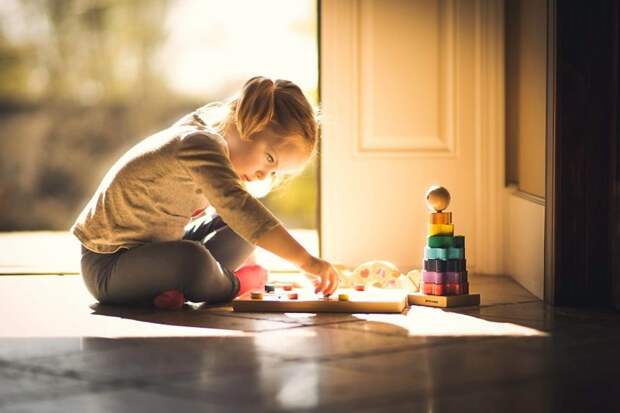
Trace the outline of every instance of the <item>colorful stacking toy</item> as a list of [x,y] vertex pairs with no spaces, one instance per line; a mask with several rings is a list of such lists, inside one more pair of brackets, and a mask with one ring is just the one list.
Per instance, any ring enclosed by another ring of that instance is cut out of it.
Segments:
[[423,294],[440,296],[463,295],[469,293],[469,284],[467,278],[465,250],[465,236],[454,235],[454,226],[451,212],[444,212],[450,201],[450,193],[442,186],[433,186],[426,192],[426,205],[433,212],[429,213],[428,235],[424,253],[424,268],[422,274],[422,289]]

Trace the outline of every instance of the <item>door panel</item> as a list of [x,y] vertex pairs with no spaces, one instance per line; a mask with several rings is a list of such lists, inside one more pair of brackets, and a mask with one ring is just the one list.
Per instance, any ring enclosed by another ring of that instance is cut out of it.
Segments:
[[502,13],[486,14],[478,2],[437,1],[431,0],[401,1],[346,0],[337,2],[325,1],[321,7],[321,91],[323,116],[321,156],[321,253],[325,258],[353,266],[370,259],[384,259],[394,262],[403,272],[421,265],[425,241],[427,217],[423,194],[430,185],[440,184],[448,188],[453,198],[450,205],[457,233],[466,235],[468,266],[473,271],[479,261],[486,264],[477,269],[484,272],[498,271],[500,265],[501,245],[499,245],[502,159],[501,82],[498,46],[501,36],[493,44],[481,40],[488,15],[499,21]]

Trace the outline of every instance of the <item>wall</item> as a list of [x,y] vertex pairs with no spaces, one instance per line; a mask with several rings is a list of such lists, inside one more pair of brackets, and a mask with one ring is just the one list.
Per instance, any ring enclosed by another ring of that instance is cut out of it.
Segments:
[[544,295],[544,224],[546,109],[547,4],[543,0],[506,0],[505,7],[506,104],[506,183],[510,185],[504,190],[505,201],[504,220],[504,271],[541,300]]
[[545,185],[546,90],[546,2],[539,0],[507,0],[505,9],[506,17],[506,99],[507,181],[516,184],[520,190],[539,197],[544,197]]
[[506,266],[507,274],[537,297],[543,300],[544,292],[544,222],[545,208],[543,204],[527,198],[513,189],[507,189],[505,195],[505,239],[504,262]]

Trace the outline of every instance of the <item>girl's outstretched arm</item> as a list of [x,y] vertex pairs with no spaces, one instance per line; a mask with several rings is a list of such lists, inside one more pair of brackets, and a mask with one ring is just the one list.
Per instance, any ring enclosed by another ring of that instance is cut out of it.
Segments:
[[336,269],[328,262],[313,256],[294,238],[290,234],[281,224],[262,235],[257,242],[258,246],[267,250],[294,264],[307,273],[318,275],[320,278],[320,284],[316,287],[315,292],[322,292],[326,295],[330,295],[336,290],[338,283],[338,275]]
[[319,276],[321,281],[315,291],[329,295],[337,289],[338,277],[335,268],[329,263],[308,253],[288,232],[281,223],[264,205],[245,190],[228,157],[226,145],[220,141],[224,138],[205,132],[193,132],[182,137],[177,156],[180,162],[214,208],[231,229],[251,243],[259,246],[298,266],[305,272]]

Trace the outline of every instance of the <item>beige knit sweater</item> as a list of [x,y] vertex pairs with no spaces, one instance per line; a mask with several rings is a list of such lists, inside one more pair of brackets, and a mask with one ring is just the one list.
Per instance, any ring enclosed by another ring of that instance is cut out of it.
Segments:
[[95,193],[72,226],[71,231],[87,249],[99,253],[113,253],[122,248],[132,248],[146,243],[181,239],[194,211],[212,206],[232,230],[254,245],[261,236],[281,223],[262,203],[247,192],[240,178],[232,168],[228,146],[224,138],[204,125],[193,113],[181,119],[171,127],[146,138],[127,151],[108,171]]

